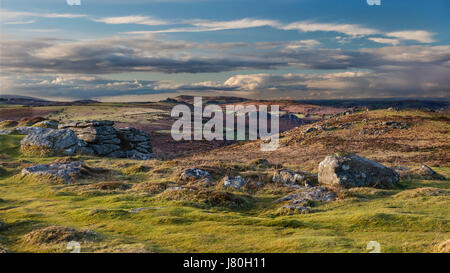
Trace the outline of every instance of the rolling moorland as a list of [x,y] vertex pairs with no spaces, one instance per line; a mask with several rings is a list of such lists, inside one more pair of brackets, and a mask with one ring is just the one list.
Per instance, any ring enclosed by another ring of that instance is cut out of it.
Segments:
[[[379,242],[382,252],[450,252],[450,115],[448,103],[411,101],[373,102],[339,102],[255,101],[238,98],[215,97],[203,98],[205,104],[280,104],[280,148],[271,152],[260,151],[260,144],[265,140],[249,141],[173,141],[170,136],[170,129],[174,119],[170,117],[170,111],[177,103],[192,104],[192,97],[181,96],[159,102],[137,103],[101,103],[93,101],[81,101],[70,103],[51,102],[26,98],[4,97],[0,103],[0,213],[0,252],[70,252],[66,244],[71,241],[80,242],[81,252],[370,252],[366,247],[370,241]],[[20,145],[26,136],[21,127],[31,128],[48,127],[69,122],[86,120],[112,120],[115,128],[133,127],[150,134],[154,159],[140,160],[84,154],[67,155],[31,153]],[[346,156],[355,154],[382,164],[398,173],[400,181],[391,187],[344,187],[320,184],[318,179],[319,165],[328,155]],[[36,164],[54,164],[74,167],[80,172],[66,176],[29,172]]]

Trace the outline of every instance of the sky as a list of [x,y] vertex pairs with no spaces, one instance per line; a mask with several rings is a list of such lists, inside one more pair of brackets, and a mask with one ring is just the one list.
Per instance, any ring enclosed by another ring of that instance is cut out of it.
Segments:
[[331,99],[354,98],[450,98],[450,0],[423,1],[413,0],[380,0],[381,5],[369,5],[367,0],[132,0],[125,1],[113,0],[0,0],[0,94],[17,94],[55,100],[95,99],[102,101],[140,101],[157,100],[180,95],[214,96],[219,95],[266,99]]

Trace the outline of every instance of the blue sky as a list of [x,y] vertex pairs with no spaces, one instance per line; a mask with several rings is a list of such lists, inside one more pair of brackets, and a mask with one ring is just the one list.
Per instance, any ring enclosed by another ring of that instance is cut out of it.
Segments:
[[105,100],[152,100],[180,94],[207,95],[227,95],[264,98],[290,98],[294,99],[317,98],[401,97],[448,97],[450,86],[450,49],[449,44],[450,2],[445,0],[427,1],[407,1],[381,0],[381,6],[369,6],[366,0],[279,0],[275,1],[231,0],[184,0],[132,1],[81,0],[81,5],[68,5],[65,0],[26,1],[22,0],[1,0],[1,35],[2,49],[1,94],[11,93],[63,100],[86,98]]

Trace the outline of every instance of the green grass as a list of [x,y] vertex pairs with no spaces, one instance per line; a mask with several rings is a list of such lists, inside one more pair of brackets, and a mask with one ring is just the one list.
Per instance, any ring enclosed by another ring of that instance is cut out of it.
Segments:
[[[247,209],[231,209],[216,207],[199,207],[158,198],[154,195],[145,196],[137,192],[124,191],[116,194],[93,196],[85,196],[61,191],[66,188],[79,186],[53,185],[31,179],[23,179],[15,174],[0,178],[1,218],[9,225],[9,229],[0,232],[0,244],[13,251],[24,252],[66,252],[65,245],[25,245],[22,237],[32,230],[54,224],[84,229],[93,229],[102,236],[102,240],[81,245],[82,251],[94,252],[115,251],[188,252],[369,252],[365,248],[369,241],[379,241],[383,252],[436,252],[436,245],[449,237],[450,225],[449,196],[423,196],[407,199],[394,197],[400,192],[426,186],[449,189],[448,181],[402,181],[402,190],[376,190],[350,198],[317,206],[315,213],[301,215],[277,216],[275,206],[270,202],[279,196],[261,192],[254,197],[258,204]],[[91,158],[86,161],[91,165],[96,163],[109,164],[102,160]],[[148,178],[144,176],[134,180],[125,180],[130,183],[141,183]],[[131,213],[130,209],[143,207],[151,208],[137,213]],[[3,144],[8,142],[17,143],[17,137],[8,136]],[[13,157],[17,156],[17,151],[9,146],[8,154]],[[450,168],[443,168],[438,171],[449,175]],[[116,160],[119,165],[127,160]],[[156,183],[159,178],[152,178]]]

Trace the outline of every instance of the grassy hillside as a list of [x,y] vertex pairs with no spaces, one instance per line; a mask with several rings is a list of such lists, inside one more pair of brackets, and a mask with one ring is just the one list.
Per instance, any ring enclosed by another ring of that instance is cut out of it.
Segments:
[[[369,241],[380,242],[382,252],[444,252],[450,232],[450,167],[449,116],[437,113],[417,111],[386,111],[378,110],[331,118],[317,123],[323,128],[304,134],[305,130],[313,125],[297,128],[282,134],[280,150],[268,153],[259,152],[259,142],[241,143],[188,157],[168,161],[152,160],[143,162],[124,159],[114,159],[80,156],[72,158],[82,160],[90,167],[106,168],[108,172],[93,179],[82,179],[73,184],[62,184],[49,178],[21,177],[20,169],[37,164],[54,162],[58,158],[41,158],[25,157],[19,153],[20,136],[0,136],[0,211],[0,220],[6,223],[6,228],[0,231],[0,247],[16,252],[68,252],[65,242],[37,240],[28,233],[52,225],[71,227],[81,230],[88,229],[95,231],[95,237],[81,242],[81,252],[346,252],[368,252],[366,246]],[[357,153],[392,167],[399,166],[413,168],[425,163],[442,175],[446,176],[446,180],[423,179],[419,177],[403,177],[397,189],[385,190],[365,188],[338,191],[338,201],[311,204],[314,210],[308,214],[286,214],[280,212],[280,205],[272,201],[295,191],[270,182],[273,172],[281,167],[316,172],[317,165],[327,154],[343,150]],[[209,186],[197,183],[183,182],[178,179],[181,168],[198,167],[209,171],[216,182]],[[220,178],[226,175],[242,175],[250,180],[252,186],[241,190],[224,189]],[[188,189],[178,192],[166,191],[170,187],[180,185]],[[260,158],[265,158],[272,164],[258,164]],[[393,121],[399,124],[384,125]],[[132,210],[142,208],[137,213]]]

